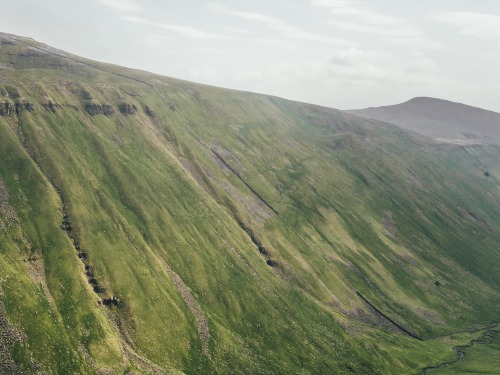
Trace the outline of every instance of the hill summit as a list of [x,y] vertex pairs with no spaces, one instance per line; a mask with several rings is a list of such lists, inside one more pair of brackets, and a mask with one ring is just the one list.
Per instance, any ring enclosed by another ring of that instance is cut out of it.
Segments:
[[362,117],[375,119],[391,123],[401,127],[429,137],[452,143],[467,144],[482,143],[500,145],[500,113],[445,100],[426,97],[417,97],[401,104],[346,111]]

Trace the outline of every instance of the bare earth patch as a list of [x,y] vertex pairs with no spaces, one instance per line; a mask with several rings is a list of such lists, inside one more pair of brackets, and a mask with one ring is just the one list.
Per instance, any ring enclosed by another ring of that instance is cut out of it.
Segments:
[[7,375],[17,375],[23,373],[22,369],[15,363],[11,355],[12,348],[16,343],[21,342],[25,339],[23,335],[17,331],[17,330],[8,320],[4,313],[4,308],[2,303],[0,300],[0,373]]
[[382,223],[387,233],[393,238],[396,234],[396,226],[392,216],[392,212],[388,211],[386,211],[383,218],[382,219]]
[[167,271],[182,297],[194,316],[197,324],[198,333],[201,341],[203,354],[209,356],[209,348],[208,346],[210,338],[210,333],[207,319],[201,307],[192,294],[189,288],[177,273],[171,269],[169,265],[160,257],[159,258],[162,264]]
[[3,221],[1,217],[0,218],[0,229],[7,227],[13,222],[17,222],[18,218],[17,214],[14,208],[10,205],[9,200],[9,194],[2,180],[0,178],[0,216],[4,216],[3,217]]

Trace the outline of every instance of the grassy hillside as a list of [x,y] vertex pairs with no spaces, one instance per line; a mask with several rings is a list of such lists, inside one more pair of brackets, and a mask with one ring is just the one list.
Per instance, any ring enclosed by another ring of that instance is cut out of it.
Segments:
[[494,146],[459,147],[439,144],[378,121],[365,120],[335,110],[267,96],[215,88],[85,60],[26,39],[5,35],[0,38],[0,298],[0,365],[12,373],[227,373],[314,374],[347,373],[413,374],[430,365],[454,359],[453,346],[470,340],[499,320],[500,292],[500,150]]

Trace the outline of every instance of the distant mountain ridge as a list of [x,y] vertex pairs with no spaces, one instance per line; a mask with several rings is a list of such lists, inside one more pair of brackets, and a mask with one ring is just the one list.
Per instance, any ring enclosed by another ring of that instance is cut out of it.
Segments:
[[453,143],[482,143],[500,145],[500,113],[446,100],[427,97],[417,97],[401,104],[352,110],[345,111],[359,116],[384,121],[429,137]]

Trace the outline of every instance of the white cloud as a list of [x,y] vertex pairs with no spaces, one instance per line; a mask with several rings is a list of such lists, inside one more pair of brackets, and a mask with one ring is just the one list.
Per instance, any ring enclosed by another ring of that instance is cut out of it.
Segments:
[[399,25],[402,21],[398,18],[395,17],[369,12],[365,14],[364,13],[363,17],[366,22],[372,25],[381,26],[388,26]]
[[309,32],[296,27],[285,25],[287,24],[274,25],[274,28],[278,31],[280,31],[282,36],[295,40],[317,42],[328,44],[344,45],[349,44],[353,44],[352,42],[345,39],[331,37]]
[[353,0],[310,0],[311,5],[321,7],[329,8],[331,13],[335,15],[356,15],[360,13],[360,11],[357,6],[364,3],[361,1]]
[[446,12],[432,15],[431,18],[437,21],[454,25],[459,27],[462,34],[468,35],[485,39],[500,39],[500,16],[481,13],[467,12]]
[[336,19],[329,22],[337,28],[349,31],[368,34],[378,37],[383,41],[396,45],[409,46],[424,49],[440,49],[444,48],[441,44],[431,39],[420,29],[412,25],[408,21],[401,19],[385,15],[367,12],[358,15],[356,22],[350,22]]
[[163,24],[159,24],[156,26],[164,28],[183,35],[192,38],[199,39],[222,38],[226,38],[226,37],[219,35],[206,32],[202,30],[197,29],[190,27],[179,25]]
[[331,8],[344,8],[349,7],[360,4],[363,4],[363,1],[353,0],[310,0],[311,4],[315,6]]
[[136,1],[132,0],[97,0],[97,2],[101,4],[116,10],[125,11],[140,11],[143,9],[141,5],[139,5]]
[[264,77],[264,75],[261,71],[253,70],[245,70],[237,73],[233,79],[237,82],[242,82],[246,83],[249,82],[262,81]]
[[217,12],[226,14],[237,17],[262,23],[272,28],[279,27],[286,24],[285,22],[277,18],[264,14],[251,12],[241,11],[236,11],[229,8],[223,5],[216,3],[210,3],[206,5],[210,9]]
[[[373,12],[369,7],[367,2],[356,0],[309,0],[311,5],[330,9],[330,13],[335,17],[329,23],[340,29],[360,33],[370,34],[369,37],[374,36],[384,42],[392,44],[422,49],[431,49],[438,50],[444,48],[441,44],[427,36],[424,30],[416,27],[407,19],[396,17],[390,15]],[[350,17],[339,17],[337,16],[352,16]]]
[[238,79],[242,81],[259,80],[263,81],[270,80],[287,84],[296,81],[304,82],[309,86],[319,85],[325,87],[337,84],[346,87],[350,85],[362,85],[381,86],[389,84],[398,86],[403,85],[423,85],[436,82],[439,75],[439,70],[434,61],[423,55],[416,54],[403,57],[387,52],[373,51],[351,48],[343,50],[339,50],[329,59],[316,60],[299,63],[289,63],[277,64],[264,71],[243,71]]
[[330,11],[331,14],[337,15],[341,15],[350,16],[359,14],[360,12],[358,9],[350,7],[345,7],[343,8],[337,8]]
[[247,30],[239,28],[227,27],[226,30],[233,33],[244,35],[255,35],[256,33],[252,31]]
[[295,50],[299,49],[296,45],[285,40],[269,38],[250,38],[249,41],[258,43],[271,46],[278,47],[282,49],[289,50]]
[[274,17],[263,14],[251,12],[235,11],[230,10],[226,8],[224,10],[219,7],[219,10],[232,15],[242,18],[266,24],[267,26],[275,28],[287,24],[281,20]]
[[385,29],[383,28],[373,26],[360,23],[343,21],[335,21],[337,20],[329,22],[334,26],[345,30],[363,33],[367,33],[386,36],[390,36],[399,35],[399,31],[392,28]]
[[206,53],[213,54],[226,55],[230,53],[229,51],[217,48],[207,47],[200,47],[202,48],[197,48],[198,51],[201,51]]
[[382,40],[388,43],[398,46],[407,47],[405,48],[411,47],[423,50],[441,50],[445,49],[442,43],[436,41],[431,39],[424,35],[418,36],[419,35],[413,36],[399,36],[396,35],[392,36],[387,36],[382,38]]
[[336,53],[328,62],[327,67],[330,74],[343,76],[343,77],[355,82],[383,83],[388,82],[399,84],[409,83],[414,84],[422,84],[432,82],[437,74],[438,69],[435,63],[430,59],[424,56],[415,55],[405,56],[394,55],[388,52],[368,51],[353,48]]
[[190,70],[188,75],[188,79],[196,82],[205,83],[214,83],[216,82],[218,77],[218,70],[212,67],[206,67],[208,68],[194,69]]
[[442,45],[439,43],[430,39],[419,29],[403,23],[395,24],[391,27],[386,27],[374,26],[361,23],[338,21],[331,21],[331,24],[338,28],[350,31],[370,34],[379,37],[386,42],[398,45],[403,45],[423,48],[426,49],[441,49]]
[[167,44],[170,39],[164,36],[155,34],[146,34],[143,39],[143,43],[147,46],[153,48],[158,48],[163,47]]
[[318,34],[307,31],[300,28],[288,25],[285,21],[279,19],[265,14],[241,11],[236,11],[216,3],[211,3],[206,5],[212,10],[233,16],[249,20],[263,24],[272,29],[279,32],[280,36],[298,41],[305,41],[318,42],[328,44],[335,44],[339,45],[352,44],[352,42],[344,39],[331,37]]
[[174,32],[190,38],[197,39],[230,39],[228,36],[206,32],[206,31],[186,26],[180,25],[161,23],[150,21],[141,17],[128,16],[123,17],[123,19],[129,22],[145,25],[153,27],[160,28]]

